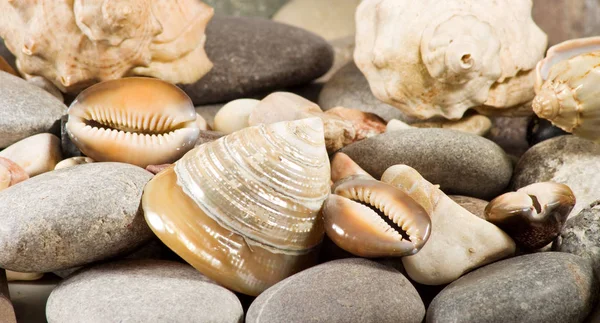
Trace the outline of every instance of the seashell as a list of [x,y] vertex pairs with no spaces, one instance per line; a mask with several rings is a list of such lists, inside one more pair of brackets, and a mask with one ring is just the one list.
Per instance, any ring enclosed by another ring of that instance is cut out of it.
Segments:
[[509,236],[494,225],[476,216],[460,206],[441,191],[438,186],[427,181],[414,169],[406,165],[396,165],[387,169],[382,176],[381,181],[389,184],[404,192],[423,207],[431,219],[431,235],[421,250],[417,254],[401,258],[407,273],[412,279],[419,283],[429,285],[438,285],[450,283],[468,271],[514,254],[515,250],[515,244]]
[[146,78],[126,78],[104,82],[83,90],[68,109],[69,118],[66,127],[69,136],[75,145],[86,155],[97,161],[113,161],[133,164],[144,168],[148,165],[155,165],[174,162],[195,146],[199,133],[194,106],[188,96],[176,86],[158,79]]
[[84,164],[90,163],[94,163],[95,162],[92,158],[80,156],[78,156],[74,157],[68,158],[56,164],[54,170],[57,170],[74,166]]
[[251,99],[238,99],[225,104],[217,113],[214,118],[214,130],[229,134],[247,127],[249,126],[249,117],[252,111],[260,102],[259,100]]
[[28,175],[24,169],[14,162],[6,158],[0,157],[0,191],[4,189],[26,180],[30,177]]
[[193,0],[150,1],[134,0],[119,1],[103,0],[46,1],[40,0],[16,0],[12,1],[0,1],[0,37],[4,39],[6,46],[16,57],[18,70],[26,76],[43,76],[64,92],[75,93],[96,82],[116,79],[126,76],[138,75],[156,77],[172,83],[194,83],[213,67],[204,50],[206,25],[213,15],[213,9],[201,1]]
[[194,149],[170,167],[155,176],[145,187],[142,204],[147,222],[154,232],[165,244],[202,273],[225,287],[249,295],[257,295],[277,282],[311,265],[316,259],[316,248],[324,234],[319,212],[330,191],[330,166],[324,143],[322,122],[317,117],[297,121],[283,122],[246,128]]
[[422,119],[440,116],[450,119],[460,119],[467,109],[485,105],[501,109],[513,107],[529,101],[534,97],[533,86],[535,65],[543,56],[547,43],[547,37],[531,18],[532,1],[490,0],[473,1],[455,0],[440,1],[434,0],[417,1],[407,0],[364,0],[358,7],[356,17],[357,25],[355,62],[368,80],[373,94],[381,100],[401,110],[405,114]]
[[165,169],[168,168],[174,164],[163,164],[161,165],[148,165],[146,168],[147,171],[155,175],[159,173]]
[[540,118],[547,119],[554,125],[577,136],[596,141],[600,140],[599,122],[600,118],[600,106],[599,93],[597,85],[600,81],[600,36],[588,38],[571,40],[552,47],[548,50],[547,57],[538,63],[536,70],[536,96],[533,102],[533,110]]
[[343,249],[355,255],[363,257],[370,257],[403,256],[415,254],[421,249],[429,237],[430,233],[431,223],[429,216],[423,208],[408,195],[392,186],[372,179],[364,178],[353,178],[335,186],[334,194],[329,197],[324,206],[323,211],[325,230],[329,238]]
[[336,116],[344,120],[352,122],[354,128],[356,133],[354,141],[362,140],[385,132],[386,128],[386,122],[381,118],[375,114],[361,111],[356,109],[352,109],[341,107],[335,107],[324,112],[326,113],[324,114]]
[[542,248],[554,240],[559,234],[576,202],[574,194],[568,185],[550,182],[530,184],[514,192],[505,193],[491,201],[485,209],[485,216],[488,221],[494,223],[510,235],[518,245],[530,250]]

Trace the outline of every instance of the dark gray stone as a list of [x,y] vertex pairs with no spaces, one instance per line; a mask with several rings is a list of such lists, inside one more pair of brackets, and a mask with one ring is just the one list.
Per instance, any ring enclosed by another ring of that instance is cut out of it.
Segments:
[[61,129],[61,150],[63,158],[67,158],[79,156],[83,156],[83,153],[79,149],[73,142],[68,134],[66,127],[68,121],[69,115],[65,115],[60,119]]
[[254,16],[267,18],[271,18],[282,6],[288,2],[288,0],[204,0],[204,2],[213,7],[216,15],[247,16]]
[[515,168],[510,190],[515,190],[537,182],[550,181],[568,185],[574,193],[576,198],[576,204],[569,216],[577,215],[581,210],[600,198],[600,145],[588,140],[573,136],[560,136],[542,142],[529,149],[520,159]]
[[397,119],[411,123],[421,120],[404,115],[399,109],[378,100],[372,93],[367,80],[362,73],[357,67],[353,61],[342,68],[328,80],[320,94],[318,103],[321,108],[325,110],[340,106],[359,110],[376,114],[386,121],[393,119]]
[[531,118],[529,117],[515,117],[493,116],[489,117],[492,122],[492,127],[489,132],[484,136],[488,139],[494,142],[504,149],[506,153],[514,156],[519,157],[530,147],[527,140],[527,136],[528,124]]
[[0,148],[4,148],[18,141],[39,133],[49,132],[58,133],[60,125],[59,119],[66,113],[68,107],[52,95],[44,90],[22,79],[7,73],[0,71]]
[[575,323],[582,322],[594,306],[598,291],[598,282],[594,275],[590,261],[573,254],[553,252],[545,252],[526,255],[497,262],[474,271],[452,283],[436,296],[427,311],[427,323],[442,322],[484,322],[493,323],[497,322],[558,323]]
[[357,142],[345,147],[341,151],[347,154],[366,171],[376,178],[380,178],[384,171],[391,166],[399,164],[405,164],[414,168],[426,179],[434,184],[439,184],[441,189],[448,194],[463,195],[485,199],[493,198],[500,194],[509,183],[512,173],[512,165],[510,160],[501,148],[494,143],[482,137],[453,130],[432,129],[413,129],[386,133]]
[[214,66],[210,72],[194,84],[181,85],[182,89],[190,96],[196,105],[219,103],[294,86],[306,84],[326,73],[333,64],[333,49],[325,40],[318,36],[302,29],[264,19],[239,17],[214,17],[207,27],[206,51]]
[[93,163],[80,165],[42,174],[0,192],[0,264],[0,268],[24,272],[48,272],[82,265],[132,251],[145,243],[152,238],[153,234],[145,222],[140,204],[143,187],[152,177],[151,173],[132,165],[117,163]]
[[243,322],[243,311],[240,302],[233,293],[209,280],[188,264],[157,260],[130,260],[99,265],[77,272],[61,283],[53,290],[48,300],[46,310],[48,323],[76,323],[85,322],[89,323],[138,322],[142,323],[153,322],[191,323],[196,322],[233,323]]
[[259,295],[249,308],[246,323],[296,323],[323,322],[334,323],[369,322],[388,323],[421,322],[425,314],[425,308],[416,290],[404,276],[394,269],[369,260],[356,258],[331,261],[303,271],[278,283]]
[[558,251],[571,253],[591,260],[597,276],[600,278],[600,201],[596,201],[591,205],[580,212],[580,213],[568,220],[562,230],[560,235],[553,245],[553,249]]

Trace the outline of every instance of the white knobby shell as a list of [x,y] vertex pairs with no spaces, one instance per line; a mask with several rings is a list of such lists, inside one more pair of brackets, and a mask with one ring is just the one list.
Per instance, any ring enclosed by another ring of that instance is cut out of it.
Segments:
[[355,61],[368,80],[374,95],[383,101],[398,108],[409,115],[423,119],[439,116],[451,119],[459,119],[467,109],[485,105],[500,108],[508,108],[530,101],[533,97],[533,72],[535,65],[542,57],[547,44],[547,37],[531,19],[531,1],[491,0],[474,1],[460,0],[437,1],[433,0],[416,1],[404,0],[364,0],[358,8],[356,17],[357,27]]
[[592,38],[579,39],[568,41],[555,46],[550,49],[546,58],[538,63],[536,70],[536,96],[533,102],[533,110],[540,117],[551,121],[555,126],[579,136],[596,141],[600,141],[600,89],[598,85],[600,81],[600,37],[590,37]]
[[38,0],[0,1],[0,37],[4,39],[7,48],[15,55],[18,69],[26,77],[41,76],[49,80],[62,91],[75,93],[96,82],[115,79],[130,75],[152,76],[174,83],[193,83],[208,72],[212,66],[204,50],[205,28],[214,13],[211,7],[198,0],[56,0],[52,1]]

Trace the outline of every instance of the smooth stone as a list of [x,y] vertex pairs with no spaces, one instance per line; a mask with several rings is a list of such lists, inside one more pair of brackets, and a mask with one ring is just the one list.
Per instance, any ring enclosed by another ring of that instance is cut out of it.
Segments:
[[555,241],[553,245],[553,250],[574,254],[590,260],[596,273],[596,276],[600,278],[600,202],[596,201],[584,209],[575,216],[568,220],[562,230],[560,235]]
[[600,32],[600,1],[594,0],[533,0],[533,8],[532,12],[533,18],[536,23],[548,36],[549,47],[569,39],[597,36]]
[[401,131],[389,132],[357,142],[343,148],[342,151],[348,155],[366,171],[376,178],[380,178],[384,171],[391,166],[399,164],[405,164],[416,169],[425,179],[434,184],[439,184],[441,189],[447,194],[462,195],[485,199],[493,198],[500,194],[505,189],[509,182],[512,174],[512,165],[510,160],[501,148],[494,143],[482,137],[453,130],[439,129],[415,129]]
[[430,323],[439,322],[498,322],[559,323],[582,322],[595,304],[598,291],[598,282],[594,275],[589,260],[568,253],[542,252],[508,259],[487,266],[468,274],[446,287],[433,301],[428,309],[426,322]]
[[247,16],[252,16],[268,18],[272,17],[274,13],[278,11],[283,5],[290,0],[204,0],[204,2],[214,8],[216,15]]
[[77,272],[59,284],[51,293],[46,308],[48,323],[73,323],[152,322],[179,322],[183,323],[194,322],[237,323],[242,321],[244,313],[240,301],[233,293],[211,281],[189,265],[169,261],[155,260],[132,260],[109,263],[91,267]]
[[0,149],[11,145],[18,141],[39,133],[50,132],[57,132],[59,123],[58,122],[62,115],[66,113],[67,108],[64,104],[49,93],[42,89],[22,79],[7,73],[0,71]]
[[131,251],[147,242],[153,235],[144,219],[140,205],[143,187],[152,178],[152,174],[136,166],[118,163],[91,163],[50,172],[37,176],[0,192],[0,240],[0,267],[14,271],[27,272],[48,272],[82,265],[108,258]]
[[16,313],[18,323],[34,323],[47,322],[46,320],[45,309],[47,300],[51,292],[57,285],[59,280],[56,276],[50,275],[46,275],[43,279],[31,282],[25,281],[11,282],[8,284],[12,302]]
[[181,85],[182,89],[190,96],[196,106],[229,101],[275,90],[309,83],[326,73],[332,67],[334,54],[330,45],[320,37],[302,29],[264,19],[240,17],[214,17],[207,27],[207,38],[206,51],[214,66],[210,72],[194,84]]
[[511,190],[515,191],[525,186],[539,182],[551,181],[568,185],[575,194],[576,204],[568,217],[576,215],[584,208],[600,198],[600,145],[588,140],[569,135],[556,137],[542,142],[529,149],[520,159],[515,167],[514,173],[511,184]]
[[321,108],[325,110],[340,106],[347,108],[357,109],[366,112],[374,113],[386,121],[393,119],[397,119],[409,123],[419,121],[418,119],[410,117],[404,114],[398,109],[392,106],[379,101],[372,93],[367,80],[352,61],[342,68],[329,79],[320,94],[318,103]]
[[527,126],[527,140],[530,146],[533,146],[543,141],[556,137],[564,135],[569,135],[571,134],[553,125],[550,121],[549,121],[536,116],[532,117]]
[[528,124],[531,118],[532,117],[501,117],[493,116],[489,118],[492,122],[492,127],[488,133],[484,137],[498,144],[507,154],[519,157],[528,150],[530,146],[527,140],[527,134]]
[[32,77],[27,80],[29,83],[34,85],[46,91],[51,94],[59,100],[59,101],[64,102],[64,98],[62,93],[54,84],[43,77],[39,76],[35,76],[33,77]]
[[332,40],[355,35],[355,12],[361,0],[291,0],[280,9],[272,18],[275,21],[288,24],[294,26],[310,31],[328,40]]
[[448,196],[455,202],[462,207],[471,213],[482,219],[485,219],[485,209],[489,202],[481,199],[465,196],[453,195]]
[[247,127],[249,127],[248,118],[253,110],[260,102],[259,100],[251,99],[237,99],[226,104],[218,111],[214,118],[214,130],[229,134]]
[[274,323],[283,322],[287,323],[324,322],[332,323],[351,322],[405,323],[413,322],[420,323],[425,315],[425,307],[416,290],[401,273],[390,267],[365,259],[356,258],[331,261],[300,272],[276,284],[257,297],[248,310],[246,319],[247,323],[269,322]]
[[78,156],[80,157],[72,157],[61,161],[55,166],[54,170],[57,170],[83,164],[93,163],[95,162],[92,158],[88,157]]
[[28,174],[31,177],[54,170],[56,166],[61,160],[62,156],[59,138],[52,134],[46,133],[42,133],[24,139],[8,147],[0,152],[0,157],[9,159],[23,168]]

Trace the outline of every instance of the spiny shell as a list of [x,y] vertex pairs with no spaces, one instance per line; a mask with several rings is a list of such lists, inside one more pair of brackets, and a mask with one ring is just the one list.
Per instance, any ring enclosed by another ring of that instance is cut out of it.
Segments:
[[536,96],[533,103],[533,110],[541,118],[549,120],[554,125],[566,131],[587,139],[600,141],[600,92],[598,85],[600,81],[600,37],[570,40],[550,48],[546,58],[538,63],[536,70]]
[[27,76],[42,76],[52,82],[64,92],[76,92],[96,82],[115,79],[130,75],[152,76],[174,83],[193,83],[208,72],[212,66],[204,50],[205,28],[214,13],[212,8],[198,0],[53,0],[15,0],[0,2],[0,34],[9,50],[16,56],[18,69]]
[[542,248],[554,240],[559,234],[576,202],[574,194],[570,188],[564,184],[549,182],[542,182],[526,186],[516,191],[504,194],[491,201],[485,209],[485,218],[498,226],[510,235],[518,245],[530,250]]
[[322,223],[318,215],[324,201],[329,193],[330,166],[324,144],[322,122],[317,118],[299,120],[246,128],[212,142],[200,146],[189,152],[173,166],[160,173],[146,186],[142,201],[147,222],[162,241],[206,276],[231,289],[251,295],[257,295],[280,280],[310,265],[315,255],[315,248],[323,237]]
[[83,153],[97,161],[113,161],[133,164],[144,168],[149,165],[172,163],[193,148],[199,134],[195,109],[190,99],[182,90],[171,84],[157,79],[145,78],[125,78],[106,82],[92,86],[81,93],[68,109],[69,119],[66,125],[67,132],[74,143]]
[[357,27],[355,61],[368,80],[375,97],[398,108],[408,115],[424,119],[439,115],[451,119],[459,119],[467,109],[484,105],[499,108],[509,108],[533,99],[533,72],[535,65],[542,57],[547,44],[547,37],[533,21],[531,17],[532,2],[527,0],[474,0],[425,0],[421,1],[405,0],[365,0],[359,6],[356,17]]

